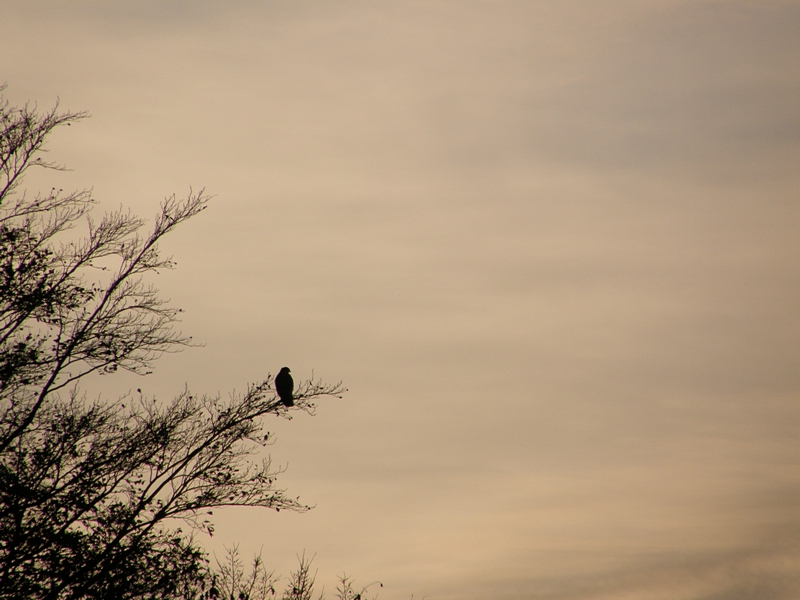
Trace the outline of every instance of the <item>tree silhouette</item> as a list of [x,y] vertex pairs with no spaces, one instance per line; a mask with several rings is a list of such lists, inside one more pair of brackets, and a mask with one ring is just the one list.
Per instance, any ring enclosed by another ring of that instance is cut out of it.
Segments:
[[[217,569],[213,576],[210,591],[206,593],[207,597],[228,600],[277,600],[276,585],[281,578],[266,570],[260,555],[255,556],[249,574],[246,574],[237,546],[226,548],[226,555],[223,561],[217,560]],[[311,573],[312,558],[308,559],[304,553],[297,556],[298,564],[297,570],[291,572],[280,600],[314,600],[314,588],[316,581],[316,573]],[[335,590],[335,599],[340,600],[376,600],[377,596],[368,597],[367,590],[375,584],[384,587],[377,581],[358,589],[354,587],[354,580],[346,575],[342,575]],[[317,600],[324,600],[324,591],[317,596]]]
[[[95,203],[88,190],[67,193],[55,189],[33,196],[18,191],[26,171],[32,167],[63,168],[40,157],[45,140],[54,129],[86,118],[84,113],[50,111],[42,114],[29,106],[13,107],[0,95],[0,597],[55,599],[102,598],[210,598],[215,591],[206,556],[194,539],[197,532],[213,533],[212,509],[231,505],[302,511],[308,509],[275,484],[279,472],[267,459],[256,463],[254,454],[272,441],[261,426],[265,415],[288,417],[289,409],[273,392],[271,375],[226,399],[184,391],[167,403],[133,392],[112,400],[88,400],[77,384],[91,373],[110,374],[120,369],[145,375],[159,356],[192,344],[190,339],[174,329],[179,310],[167,304],[143,276],[175,266],[158,252],[158,243],[169,232],[204,209],[208,198],[202,191],[182,199],[166,198],[149,231],[144,220],[119,210],[94,221],[90,214]],[[343,386],[312,380],[299,383],[292,409],[313,412],[315,398],[343,393]],[[88,231],[81,240],[63,234],[83,222]]]

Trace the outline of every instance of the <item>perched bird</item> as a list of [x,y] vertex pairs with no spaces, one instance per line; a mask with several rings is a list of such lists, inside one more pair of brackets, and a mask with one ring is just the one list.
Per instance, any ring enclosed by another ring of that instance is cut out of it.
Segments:
[[283,367],[275,378],[275,387],[278,395],[285,406],[290,407],[294,405],[293,393],[294,383],[288,367]]

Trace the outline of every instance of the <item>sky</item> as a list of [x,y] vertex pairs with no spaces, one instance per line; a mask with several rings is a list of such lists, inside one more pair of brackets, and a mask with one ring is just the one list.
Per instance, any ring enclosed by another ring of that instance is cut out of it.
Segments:
[[800,2],[787,0],[405,1],[72,2],[5,0],[0,11],[0,79],[11,102],[89,112],[92,118],[52,134],[48,156],[72,170],[30,174],[28,189],[92,189],[102,211],[126,207],[143,216],[154,215],[163,197],[203,188],[214,197],[208,210],[164,240],[179,266],[154,282],[184,312],[182,330],[205,345],[162,358],[146,379],[124,374],[89,383],[111,395],[137,387],[164,400],[183,389],[226,394],[288,365],[296,378],[342,379],[349,393],[320,403],[317,413],[265,424],[278,437],[269,454],[288,470],[279,481],[315,509],[304,514],[238,508],[216,515],[217,534],[199,541],[219,556],[234,543],[286,576],[301,552],[314,556],[318,584],[330,593],[343,571],[387,600],[525,600],[796,600],[800,595],[800,35]]

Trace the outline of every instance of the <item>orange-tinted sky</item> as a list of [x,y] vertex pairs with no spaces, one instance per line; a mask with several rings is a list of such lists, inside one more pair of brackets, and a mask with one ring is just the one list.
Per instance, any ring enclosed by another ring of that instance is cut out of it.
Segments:
[[800,586],[800,1],[321,2],[10,2],[0,9],[0,78],[11,101],[91,111],[93,118],[54,135],[49,156],[74,170],[29,177],[28,186],[92,187],[104,210],[128,205],[141,215],[153,214],[161,197],[203,186],[216,197],[211,208],[166,243],[180,266],[156,282],[185,311],[184,330],[207,345],[165,358],[147,380],[121,376],[101,382],[110,391],[138,387],[165,399],[182,388],[225,393],[289,364],[296,378],[316,374],[351,388],[345,399],[325,402],[316,415],[268,425],[279,434],[273,460],[290,464],[282,483],[317,508],[303,516],[252,509],[221,514],[210,549],[238,542],[287,574],[297,552],[317,553],[318,581],[332,590],[336,573],[385,582],[380,598],[602,600],[797,600]]

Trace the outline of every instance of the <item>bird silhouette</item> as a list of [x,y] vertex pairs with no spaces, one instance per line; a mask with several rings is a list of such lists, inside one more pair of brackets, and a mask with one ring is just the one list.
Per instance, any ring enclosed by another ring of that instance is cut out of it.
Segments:
[[288,367],[283,367],[275,378],[275,387],[278,395],[285,406],[290,407],[294,405],[293,391],[294,383]]

